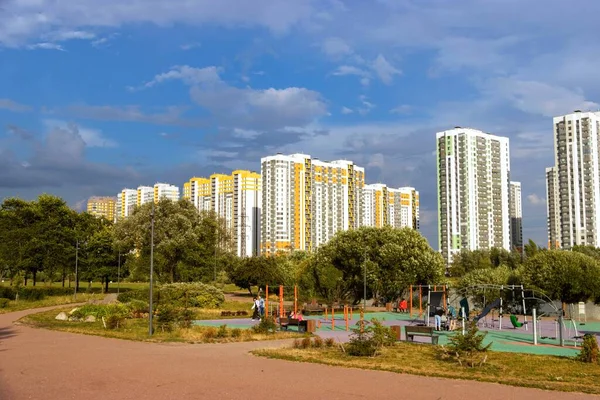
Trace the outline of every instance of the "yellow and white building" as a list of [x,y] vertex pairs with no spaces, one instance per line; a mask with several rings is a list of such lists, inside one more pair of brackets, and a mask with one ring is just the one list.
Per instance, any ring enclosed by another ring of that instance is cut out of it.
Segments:
[[137,202],[137,189],[129,189],[125,188],[117,195],[116,212],[116,220],[120,220],[129,217],[133,212],[136,206]]
[[278,155],[261,158],[262,195],[261,252],[268,254],[273,254],[279,251],[302,250],[310,251],[331,239],[338,231],[357,228],[361,225],[362,189],[364,185],[364,168],[355,166],[351,161],[343,160],[324,162],[304,154]]
[[364,189],[363,222],[363,226],[379,227],[388,226],[399,228],[407,227],[419,230],[419,193],[413,187],[389,188],[384,184],[379,183],[375,184],[365,185]]
[[250,256],[260,254],[260,243],[261,179],[260,174],[244,170],[235,170],[231,175],[219,174],[214,174],[207,178],[195,177],[184,184],[184,197],[193,203],[199,211],[213,211],[225,221],[227,229],[231,232],[236,253],[240,256]]
[[139,186],[137,189],[137,193],[136,204],[138,207],[148,203],[151,203],[154,199],[154,188],[150,186]]
[[97,217],[103,217],[110,221],[115,221],[116,205],[117,200],[113,197],[100,197],[94,196],[90,197],[87,203],[87,212]]
[[175,202],[179,200],[180,196],[180,190],[178,186],[172,185],[165,183],[156,183],[153,188],[154,192],[154,202],[157,203],[162,199],[167,199]]

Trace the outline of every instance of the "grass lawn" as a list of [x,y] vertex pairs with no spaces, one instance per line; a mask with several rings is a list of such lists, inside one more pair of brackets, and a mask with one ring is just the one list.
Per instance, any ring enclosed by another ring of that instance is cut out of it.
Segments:
[[269,340],[275,340],[302,337],[303,335],[291,332],[279,332],[272,334],[258,334],[249,329],[238,329],[194,326],[188,329],[177,328],[170,332],[163,331],[159,328],[155,328],[155,334],[149,339],[148,332],[148,320],[143,318],[135,319],[127,319],[124,326],[113,330],[104,328],[102,321],[88,323],[84,322],[59,321],[54,318],[61,311],[69,312],[71,308],[57,309],[27,316],[18,321],[28,326],[81,334],[93,335],[120,339],[155,342],[216,343]]
[[[127,290],[133,290],[146,288],[149,284],[146,282],[122,282],[118,285],[116,281],[115,281],[109,285],[109,293],[116,293],[119,287],[120,291]],[[90,287],[89,282],[80,281],[78,292],[85,293],[89,287],[96,292],[101,292],[103,287],[100,281],[93,281]],[[62,282],[54,282],[50,283],[42,282],[37,282],[35,288],[50,287],[62,287]],[[5,279],[4,282],[0,282],[0,286],[10,286],[10,280]],[[74,280],[69,285],[69,281],[65,281],[65,287],[69,287],[74,289]],[[27,287],[34,287],[29,279]]]
[[104,296],[100,294],[86,294],[82,293],[77,295],[76,299],[72,296],[51,296],[41,300],[33,301],[22,300],[9,302],[7,307],[3,308],[0,308],[0,314],[36,308],[40,308],[59,305],[74,303],[86,302],[90,300],[101,300]]
[[441,360],[438,355],[440,347],[399,342],[394,347],[383,349],[382,354],[375,357],[354,357],[346,355],[339,348],[307,349],[284,348],[280,349],[263,349],[252,351],[255,355],[292,361],[309,362],[345,367],[388,371],[392,372],[499,383],[507,385],[529,387],[551,390],[600,394],[600,365],[586,364],[567,357],[543,356],[517,353],[489,352],[487,362],[483,367],[477,368],[460,367],[456,362]]

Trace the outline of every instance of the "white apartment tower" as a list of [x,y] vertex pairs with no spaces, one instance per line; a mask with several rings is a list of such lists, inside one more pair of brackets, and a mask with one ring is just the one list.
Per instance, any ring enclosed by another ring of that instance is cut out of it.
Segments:
[[523,251],[522,215],[522,197],[521,182],[510,181],[510,197],[509,202],[510,210],[511,232],[511,245],[513,250]]
[[553,118],[553,130],[555,153],[555,168],[546,170],[548,198],[548,230],[550,246],[569,249],[576,245],[588,245],[600,247],[600,170],[599,158],[600,154],[600,112],[586,112],[576,111],[570,114]]
[[137,206],[141,206],[148,203],[152,203],[154,199],[154,188],[150,186],[139,186],[137,189],[137,197],[136,204]]
[[560,214],[559,205],[560,203],[558,186],[557,171],[557,167],[546,168],[546,181],[547,215],[548,241],[548,249],[557,249],[561,248],[561,235]]
[[388,226],[399,228],[407,227],[419,230],[419,193],[413,187],[390,188],[383,184],[379,183],[375,184],[365,185],[363,191],[363,226],[379,227]]
[[184,184],[184,197],[193,203],[199,211],[213,211],[225,222],[226,228],[231,234],[233,238],[233,245],[237,255],[242,257],[260,255],[260,242],[261,186],[261,179],[260,174],[243,170],[235,170],[231,175],[221,174],[214,174],[207,178],[201,178],[195,177]]
[[436,133],[437,147],[438,216],[439,249],[448,263],[452,261],[453,255],[464,249],[471,250],[497,248],[511,249],[509,206],[509,183],[510,179],[509,138],[484,133],[478,130],[456,127],[458,128]]
[[137,200],[137,190],[133,189],[124,189],[119,193],[117,194],[116,215],[116,220],[120,220],[129,217],[133,212],[136,206]]
[[163,199],[167,199],[173,201],[178,201],[180,197],[179,187],[165,183],[156,183],[154,186],[154,202],[156,203]]
[[351,161],[343,160],[324,162],[304,154],[278,155],[261,158],[262,196],[261,238],[261,251],[267,254],[273,254],[279,251],[302,250],[310,251],[331,239],[338,231],[357,228],[361,225],[361,212],[364,181],[364,169],[354,165]]

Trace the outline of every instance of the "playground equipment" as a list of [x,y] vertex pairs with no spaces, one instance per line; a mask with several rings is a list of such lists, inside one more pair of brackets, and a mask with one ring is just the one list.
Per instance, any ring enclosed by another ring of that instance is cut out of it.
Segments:
[[427,296],[427,302],[425,303],[426,319],[427,326],[429,326],[429,318],[432,312],[432,306],[434,311],[439,308],[443,308],[445,312],[447,309],[448,285],[411,285],[409,288],[409,314],[412,319],[413,315],[413,302],[414,294],[418,288],[419,300],[419,318],[423,317],[423,297]]
[[[267,315],[276,315],[281,317],[285,315],[284,298],[284,291],[285,287],[280,284],[274,293],[278,293],[278,307],[276,310],[277,312],[273,313],[269,303],[269,285],[266,285],[265,290],[265,309]],[[298,307],[298,286],[293,286],[294,297],[293,304],[293,309],[294,313],[297,313]]]

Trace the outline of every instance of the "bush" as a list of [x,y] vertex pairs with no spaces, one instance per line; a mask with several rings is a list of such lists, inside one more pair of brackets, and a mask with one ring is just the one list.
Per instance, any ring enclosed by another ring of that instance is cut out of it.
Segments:
[[70,316],[76,319],[84,319],[88,316],[93,316],[99,318],[107,316],[107,305],[100,305],[86,304],[76,309],[72,312]]
[[335,339],[333,338],[326,338],[324,342],[325,346],[328,347],[333,347],[335,344]]
[[313,347],[317,348],[321,348],[324,346],[324,342],[322,338],[318,336],[316,336],[313,341]]
[[228,335],[227,324],[226,326],[225,324],[220,326],[216,334],[216,337],[219,338],[226,338]]
[[259,333],[264,334],[274,333],[277,329],[277,325],[275,321],[272,317],[263,317],[258,325],[253,326],[252,328],[255,333]]
[[169,305],[163,305],[158,309],[157,314],[157,322],[159,327],[164,331],[171,331],[173,327],[173,324],[177,322],[178,318],[178,311],[174,308]]
[[487,333],[481,333],[478,328],[476,322],[471,322],[465,334],[457,333],[449,338],[449,342],[447,349],[443,348],[442,353],[442,358],[451,358],[458,362],[461,366],[474,367],[483,365],[487,359],[487,351],[493,343],[483,346],[483,341]]
[[135,299],[132,299],[131,301],[126,304],[134,318],[138,318],[145,314],[149,313],[149,304],[147,301]]
[[191,327],[196,316],[193,310],[187,309],[187,308],[179,311],[177,318],[177,321],[180,327],[185,328],[189,328]]
[[310,348],[311,348],[312,344],[312,342],[311,338],[307,336],[308,337],[304,337],[301,341],[301,348],[305,349]]
[[[185,308],[189,307],[212,308],[216,308],[224,302],[225,298],[222,291],[213,286],[200,283],[174,283],[155,287],[153,291],[153,302],[157,305],[167,303],[174,307],[181,307]],[[117,300],[125,303],[135,299],[147,301],[149,298],[149,288],[120,293]]]
[[395,342],[395,336],[391,328],[382,325],[378,320],[374,318],[370,322],[366,322],[363,330],[359,325],[353,329],[353,333],[350,338],[350,341],[347,347],[348,354],[354,356],[375,356],[380,348],[393,345]]
[[580,352],[577,358],[580,361],[588,363],[600,363],[599,348],[595,335],[589,334],[585,334],[583,340]]
[[22,286],[18,288],[7,286],[2,286],[0,289],[0,298],[6,298],[14,301],[18,292],[19,300],[35,301],[42,300],[47,297],[52,296],[66,296],[74,294],[74,288],[52,287],[47,287],[43,286],[35,287],[26,287]]
[[0,298],[5,298],[11,300],[15,300],[15,297],[16,291],[13,287],[5,286],[0,286]]
[[293,344],[292,343],[293,348],[298,349],[300,349],[302,346],[302,341],[299,339],[294,339]]
[[0,298],[0,308],[6,308],[8,305],[10,301],[10,299],[6,298]]
[[239,328],[235,328],[231,330],[231,337],[234,338],[240,338],[242,335],[242,330]]
[[217,330],[211,326],[203,331],[203,338],[206,340],[210,341],[215,338],[217,334]]
[[105,318],[107,327],[109,329],[117,329],[120,327],[122,327],[126,319],[129,314],[129,311],[127,307],[121,304],[113,304],[105,306],[106,314]]

